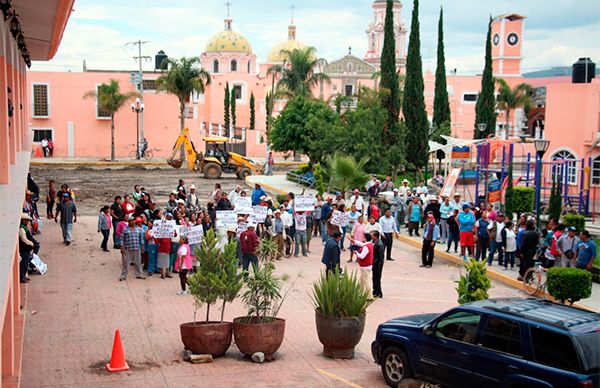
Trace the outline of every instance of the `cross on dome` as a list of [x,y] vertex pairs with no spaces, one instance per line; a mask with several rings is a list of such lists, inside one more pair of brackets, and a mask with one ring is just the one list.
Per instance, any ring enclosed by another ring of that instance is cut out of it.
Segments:
[[229,20],[230,16],[230,8],[232,4],[230,1],[227,1],[225,4],[227,8],[227,17]]

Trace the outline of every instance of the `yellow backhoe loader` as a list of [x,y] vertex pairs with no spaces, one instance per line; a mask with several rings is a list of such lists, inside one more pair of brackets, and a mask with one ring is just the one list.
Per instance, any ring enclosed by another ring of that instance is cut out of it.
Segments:
[[216,136],[202,138],[206,145],[207,153],[197,152],[193,143],[190,138],[188,128],[185,128],[181,134],[179,135],[167,160],[168,164],[175,168],[180,168],[183,163],[183,159],[173,159],[183,144],[185,151],[185,156],[190,171],[198,170],[205,178],[212,179],[217,179],[221,177],[222,173],[235,173],[239,179],[245,179],[249,174],[263,174],[263,166],[237,153],[229,152],[228,147],[229,138]]

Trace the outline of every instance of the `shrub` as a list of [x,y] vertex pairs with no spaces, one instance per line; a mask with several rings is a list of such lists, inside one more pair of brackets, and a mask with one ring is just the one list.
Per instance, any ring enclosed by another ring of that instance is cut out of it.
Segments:
[[568,214],[564,216],[563,217],[563,222],[567,227],[574,226],[577,230],[577,232],[582,232],[585,228],[585,218],[583,215],[575,214]]
[[273,322],[276,318],[287,293],[282,296],[281,291],[283,278],[278,277],[274,275],[275,266],[270,262],[260,266],[253,265],[252,275],[246,280],[247,289],[242,296],[243,302],[247,309],[247,322],[260,322],[264,323]]
[[318,195],[323,195],[325,193],[326,189],[324,182],[323,170],[320,163],[316,163],[315,166],[314,172],[315,180],[315,188],[317,191]]
[[309,163],[303,163],[298,166],[298,170],[297,171],[301,174],[303,174],[307,172],[311,172],[312,170],[312,169]]
[[550,219],[554,219],[559,220],[562,212],[562,199],[560,177],[558,180],[554,177],[552,184],[551,194],[549,200],[548,207],[547,211]]
[[279,205],[283,204],[284,200],[286,199],[286,195],[284,194],[277,194],[276,197],[276,201]]
[[486,262],[478,262],[472,259],[467,263],[465,264],[466,274],[461,276],[456,289],[458,293],[458,303],[463,304],[475,301],[489,299],[488,292],[487,292],[491,286],[491,282],[487,275]]
[[572,305],[573,303],[582,299],[587,298],[591,295],[592,287],[592,274],[588,271],[575,268],[552,268],[548,270],[547,283],[547,288],[550,295],[563,303],[567,302]]
[[365,314],[367,308],[372,302],[369,298],[369,293],[361,286],[355,271],[350,276],[347,271],[341,274],[337,271],[333,274],[329,274],[322,272],[319,280],[313,284],[312,300],[316,310],[326,317],[357,317]]
[[534,201],[535,189],[532,187],[515,187],[513,194],[513,207],[514,211],[520,215],[523,213],[529,213],[533,212],[534,205]]

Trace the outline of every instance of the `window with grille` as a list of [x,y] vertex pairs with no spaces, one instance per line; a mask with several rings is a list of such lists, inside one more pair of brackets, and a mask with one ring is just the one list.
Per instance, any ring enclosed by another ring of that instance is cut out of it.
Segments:
[[592,162],[591,181],[592,185],[596,185],[596,186],[600,185],[600,155],[594,158]]
[[48,84],[32,84],[33,92],[33,117],[38,117],[38,118],[50,116],[49,102],[48,93]]
[[144,79],[143,82],[143,88],[145,91],[149,91],[156,90],[157,88],[155,79]]
[[[554,161],[564,161],[561,163],[557,164],[551,169],[551,173],[560,179],[563,184],[564,180],[565,173],[567,176],[567,183],[573,185],[577,183],[577,162],[575,156],[570,152],[566,150],[562,150],[552,154],[554,155],[550,158]],[[552,174],[550,178],[552,179]]]
[[477,101],[478,94],[476,93],[464,93],[463,96],[463,102],[474,103]]
[[52,139],[53,131],[50,129],[34,129],[36,128],[32,129],[33,133],[33,142],[40,142],[45,138],[48,140]]
[[[107,110],[101,108],[98,103],[98,98],[96,98],[96,117],[99,119],[109,119],[111,116],[110,112]],[[99,85],[96,86],[96,92],[98,96],[99,90]]]

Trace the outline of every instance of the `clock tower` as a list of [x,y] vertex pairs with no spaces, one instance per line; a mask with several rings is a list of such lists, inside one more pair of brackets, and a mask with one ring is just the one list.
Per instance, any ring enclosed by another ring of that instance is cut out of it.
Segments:
[[[372,5],[374,16],[372,22],[370,23],[366,32],[368,41],[368,47],[365,56],[365,61],[373,65],[379,70],[381,62],[381,57],[385,34],[384,29],[386,13],[386,0],[375,0]],[[406,28],[401,18],[402,4],[400,0],[394,0],[393,6],[394,31],[396,43],[396,50],[395,50],[397,70],[403,74],[405,71],[406,51],[405,47],[406,37]]]
[[494,76],[503,78],[516,77],[521,77],[522,48],[524,33],[524,21],[525,17],[517,14],[507,14],[495,17],[492,21],[492,50],[493,72]]

